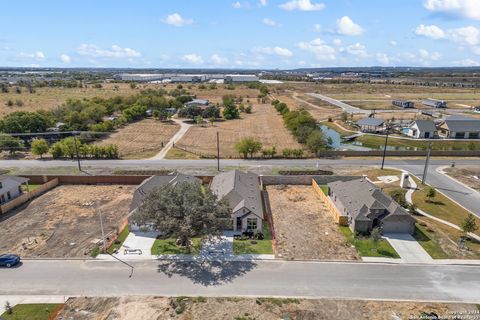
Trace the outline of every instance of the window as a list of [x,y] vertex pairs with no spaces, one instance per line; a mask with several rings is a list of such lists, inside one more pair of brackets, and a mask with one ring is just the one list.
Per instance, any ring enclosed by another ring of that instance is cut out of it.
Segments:
[[7,193],[7,197],[9,201],[11,199],[11,195],[9,190]]
[[458,139],[464,139],[465,137],[465,132],[456,132],[455,134],[455,138]]
[[5,196],[2,194],[0,199],[1,203],[4,203],[5,201]]
[[425,132],[424,137],[426,138],[430,138],[430,132]]
[[252,231],[252,230],[256,230],[257,228],[257,219],[255,218],[248,218],[247,221],[247,230]]

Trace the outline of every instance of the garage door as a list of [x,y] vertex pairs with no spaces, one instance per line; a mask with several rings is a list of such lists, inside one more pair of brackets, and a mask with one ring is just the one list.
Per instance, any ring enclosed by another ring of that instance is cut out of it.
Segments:
[[411,233],[411,225],[412,224],[407,221],[384,221],[382,225],[382,231],[385,233]]

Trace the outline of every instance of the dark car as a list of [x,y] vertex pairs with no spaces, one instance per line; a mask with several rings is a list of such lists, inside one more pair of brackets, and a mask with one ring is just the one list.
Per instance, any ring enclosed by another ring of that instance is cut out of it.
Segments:
[[20,263],[21,258],[17,255],[11,254],[0,254],[0,266],[4,266],[8,268],[12,267]]

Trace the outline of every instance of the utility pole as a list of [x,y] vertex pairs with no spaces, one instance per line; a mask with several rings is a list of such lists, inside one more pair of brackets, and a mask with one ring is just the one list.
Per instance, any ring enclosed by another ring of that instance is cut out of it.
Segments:
[[219,139],[219,133],[217,130],[216,134],[217,142],[217,170],[220,171],[220,156]]
[[432,142],[430,141],[429,140],[428,148],[425,165],[422,180],[422,184],[424,185],[426,181],[428,170],[429,163],[431,151],[432,146]]
[[386,132],[385,144],[384,146],[382,162],[381,168],[383,171],[384,167],[385,160],[386,154],[386,152],[388,141],[389,132],[390,128],[388,124],[387,123]]
[[102,252],[105,253],[106,251],[106,242],[104,229],[103,222],[103,217],[101,211],[98,206],[98,204],[99,203],[95,202],[95,209],[98,213],[99,214],[100,224],[102,236],[102,248],[103,248]]
[[74,143],[76,155],[78,166],[78,168],[80,172],[82,171],[81,166],[80,160],[78,147],[77,144],[77,140],[75,134],[77,133],[74,133]]

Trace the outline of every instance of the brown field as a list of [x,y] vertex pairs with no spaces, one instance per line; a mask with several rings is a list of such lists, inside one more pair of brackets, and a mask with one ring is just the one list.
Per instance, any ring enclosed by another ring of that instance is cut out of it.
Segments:
[[331,117],[335,117],[341,114],[341,109],[333,106],[321,100],[312,98],[305,95],[299,95],[295,93],[289,94],[290,93],[285,93],[281,95],[274,95],[273,97],[285,103],[293,110],[304,109],[308,111],[317,121],[324,121]]
[[268,186],[267,189],[271,207],[275,232],[277,241],[277,256],[286,259],[356,260],[360,259],[357,252],[351,247],[347,243],[344,237],[338,229],[338,225],[328,211],[326,206],[311,186]]
[[164,146],[178,130],[179,126],[174,123],[167,123],[151,119],[145,119],[138,122],[132,123],[118,129],[107,138],[98,143],[99,145],[114,144],[118,146],[121,158],[130,159],[139,159],[151,157],[161,151],[163,142]]
[[75,258],[89,257],[92,250],[97,242],[101,240],[101,230],[99,222],[99,212],[102,213],[105,231],[107,233],[114,231],[127,216],[129,211],[129,207],[135,187],[131,186],[100,186],[66,185],[57,187],[0,218],[0,252],[8,252],[18,254],[23,257],[40,258]]
[[[462,166],[460,167],[458,166],[454,168],[447,168],[444,170],[448,175],[461,182],[478,191],[480,191],[480,167],[476,166]],[[474,176],[477,177],[478,178],[474,178]]]
[[216,319],[221,320],[243,319],[248,320],[258,319],[265,320],[290,319],[295,320],[328,320],[337,319],[374,320],[397,319],[421,319],[422,312],[430,313],[435,312],[441,319],[448,319],[464,315],[475,315],[478,310],[474,304],[467,304],[411,302],[316,299],[247,298],[233,297],[214,298],[210,297],[183,297],[177,298],[155,297],[88,298],[81,297],[77,298],[70,298],[66,303],[64,309],[58,316],[56,320],[65,320],[69,319],[84,320],[114,319],[123,320],[169,319],[190,320]]
[[206,156],[212,156],[216,155],[216,133],[219,132],[220,144],[220,156],[223,158],[238,158],[239,154],[235,149],[235,144],[243,138],[248,137],[253,137],[261,141],[264,147],[276,146],[277,153],[281,153],[284,148],[302,148],[302,146],[296,141],[291,133],[285,128],[281,117],[270,104],[255,104],[251,114],[241,113],[241,119],[217,122],[212,127],[209,123],[203,126],[192,126],[177,144],[178,146],[199,154]]

